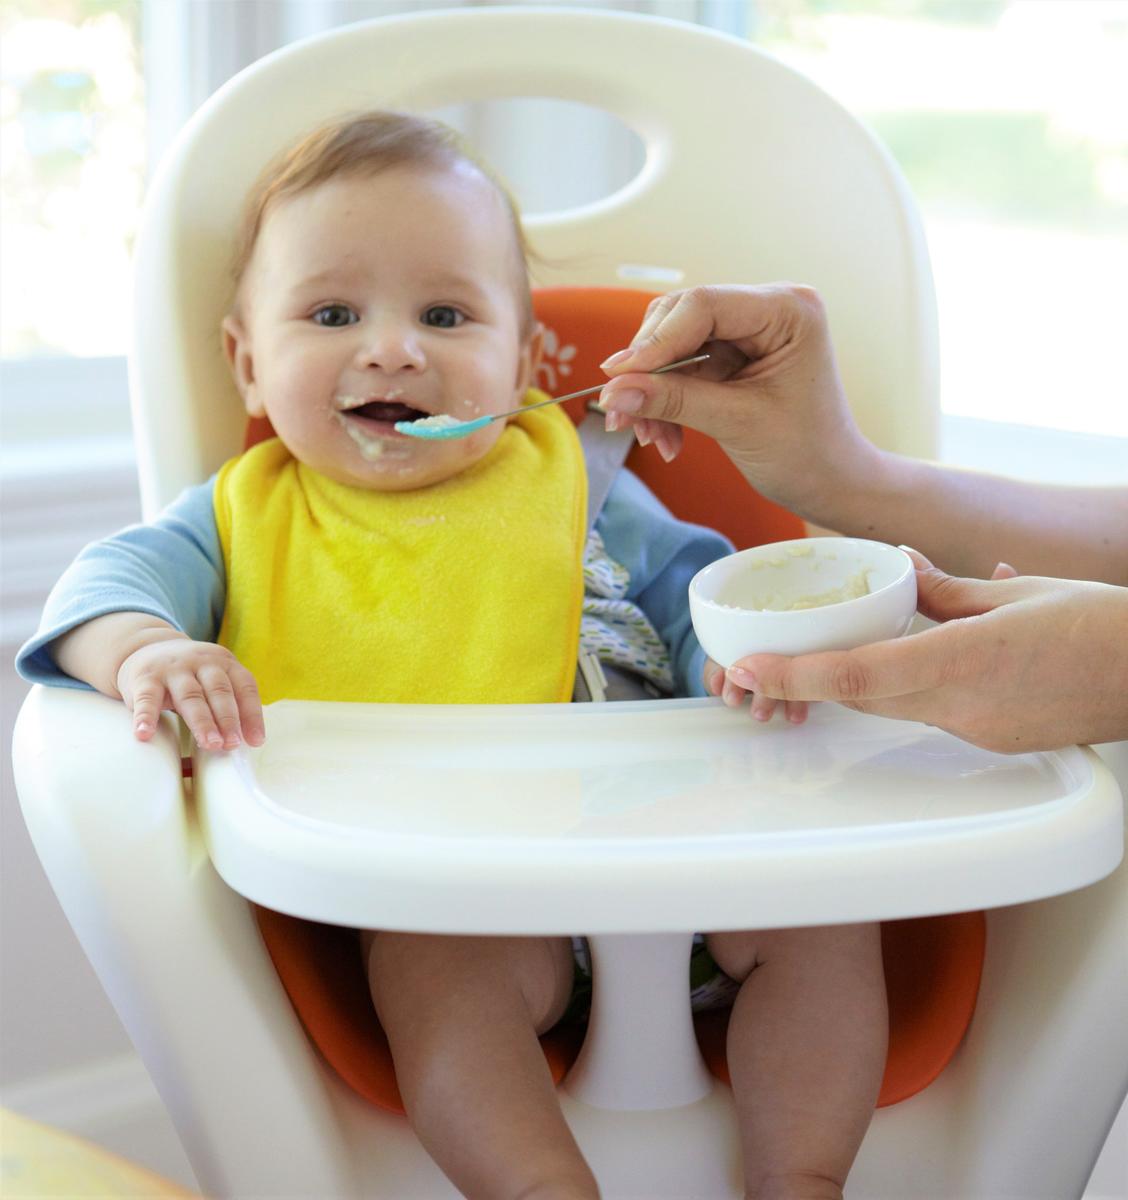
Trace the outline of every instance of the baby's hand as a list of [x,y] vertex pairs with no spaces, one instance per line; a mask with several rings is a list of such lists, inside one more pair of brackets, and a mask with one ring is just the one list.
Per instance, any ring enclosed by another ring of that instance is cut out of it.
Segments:
[[[732,681],[718,664],[710,659],[706,659],[703,676],[706,689],[710,694],[721,697],[728,707],[739,707],[746,696],[752,695],[751,714],[758,721],[767,722],[773,716],[780,701],[747,691]],[[783,701],[784,712],[788,721],[795,724],[803,723],[808,717],[809,703],[804,701]]]
[[135,735],[143,742],[152,738],[162,709],[175,710],[183,719],[200,747],[209,750],[232,749],[244,742],[252,746],[261,745],[265,737],[262,708],[255,679],[229,650],[216,644],[174,637],[148,643],[126,656],[118,671],[116,683],[123,700],[133,713]]

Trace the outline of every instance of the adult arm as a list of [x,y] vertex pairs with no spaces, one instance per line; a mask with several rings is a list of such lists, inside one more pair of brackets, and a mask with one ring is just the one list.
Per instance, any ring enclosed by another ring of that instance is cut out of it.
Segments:
[[771,699],[835,700],[859,711],[932,724],[984,748],[1005,752],[1051,749],[1066,745],[1128,739],[1128,589],[1100,583],[1030,577],[1001,578],[995,581],[952,578],[916,554],[920,611],[940,623],[920,633],[843,652],[813,654],[791,659],[767,654],[748,656],[728,670],[724,686],[727,703],[739,703],[742,689],[755,693],[754,705]]
[[[913,545],[952,572],[986,578],[999,560],[1010,562],[1020,573],[1128,584],[1128,488],[1042,485],[913,460],[879,450],[861,434],[851,416],[839,378],[823,304],[812,289],[777,283],[761,287],[701,287],[656,300],[630,348],[608,359],[604,369],[613,376],[600,399],[613,424],[632,421],[641,440],[654,442],[668,459],[681,448],[681,425],[714,436],[755,489],[816,525],[850,535]],[[710,353],[710,361],[688,371],[658,375],[638,374],[698,352]]]

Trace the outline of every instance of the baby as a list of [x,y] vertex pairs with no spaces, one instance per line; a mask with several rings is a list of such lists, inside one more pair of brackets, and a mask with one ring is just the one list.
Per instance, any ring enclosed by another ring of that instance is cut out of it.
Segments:
[[[717,534],[674,520],[630,472],[621,471],[592,530],[586,528],[584,460],[571,421],[555,407],[528,412],[456,440],[418,440],[395,432],[394,423],[443,416],[464,420],[521,407],[535,375],[542,337],[532,313],[523,236],[515,209],[500,185],[443,125],[416,117],[372,112],[317,130],[271,167],[251,195],[236,256],[234,305],[222,325],[226,353],[248,414],[269,419],[276,435],[225,464],[213,479],[184,493],[159,518],[87,548],[51,593],[38,635],[20,651],[19,668],[32,681],[94,688],[129,705],[137,738],[152,738],[162,708],[176,711],[205,751],[263,742],[262,704],[285,697],[379,702],[512,703],[571,700],[578,651],[634,671],[661,693],[700,694],[703,659],[689,622],[685,588],[697,569],[730,550]],[[572,1004],[578,953],[566,937],[460,937],[369,931],[361,938],[373,1003],[388,1036],[407,1113],[425,1147],[463,1194],[476,1197],[596,1197],[599,1189],[563,1118],[537,1037],[559,1021]],[[743,1136],[748,1196],[837,1196],[870,1118],[885,1059],[884,990],[876,926],[710,935],[714,968],[702,994],[736,996],[728,1049]],[[437,631],[458,630],[456,654]]]

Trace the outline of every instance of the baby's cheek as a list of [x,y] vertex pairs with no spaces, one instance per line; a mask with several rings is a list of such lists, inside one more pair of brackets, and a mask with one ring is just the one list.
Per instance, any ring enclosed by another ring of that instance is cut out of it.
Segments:
[[507,422],[503,421],[495,421],[467,437],[451,444],[456,447],[465,447],[464,458],[467,463],[473,462],[483,457],[493,448],[504,432]]

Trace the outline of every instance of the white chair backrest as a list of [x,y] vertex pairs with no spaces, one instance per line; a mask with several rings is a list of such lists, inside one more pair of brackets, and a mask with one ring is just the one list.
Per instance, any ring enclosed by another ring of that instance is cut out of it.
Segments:
[[[619,273],[623,264],[661,267],[681,274],[680,284],[787,280],[815,285],[826,302],[846,389],[863,430],[886,449],[926,456],[934,452],[938,383],[935,305],[925,242],[913,199],[891,157],[851,115],[810,81],[742,41],[684,23],[607,11],[489,8],[420,13],[350,25],[276,52],[236,76],[199,109],[168,153],[150,189],[137,246],[135,342],[131,356],[131,389],[145,513],[150,517],[186,485],[201,481],[241,447],[245,419],[222,354],[219,325],[230,299],[229,261],[244,195],[265,164],[301,134],[339,114],[373,108],[428,112],[465,101],[532,96],[577,101],[604,109],[633,129],[645,143],[646,161],[639,175],[616,193],[590,206],[528,218],[531,245],[551,266],[537,272],[535,283],[628,286],[667,291],[672,284]],[[560,170],[583,171],[584,162],[568,162]]]

